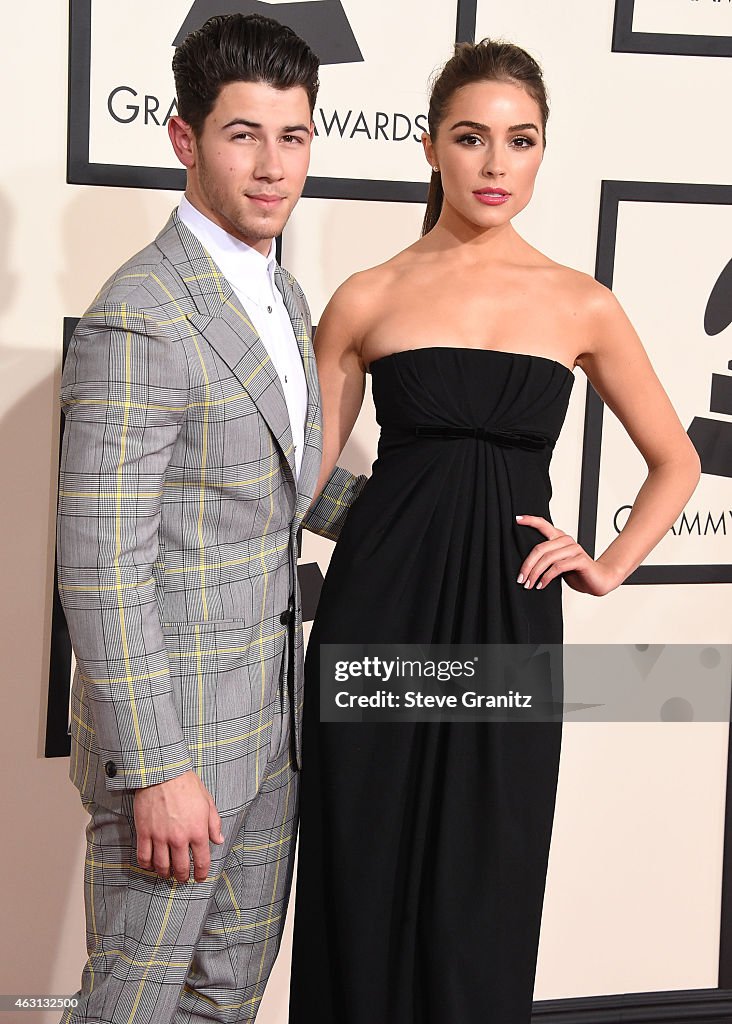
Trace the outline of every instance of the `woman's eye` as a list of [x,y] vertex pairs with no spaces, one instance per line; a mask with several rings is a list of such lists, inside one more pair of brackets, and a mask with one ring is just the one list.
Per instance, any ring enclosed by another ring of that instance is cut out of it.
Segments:
[[524,144],[517,147],[518,148],[529,148],[535,144],[532,140],[527,137],[517,137],[512,141],[515,143],[522,143]]
[[463,143],[468,141],[473,140],[477,142],[481,142],[482,141],[480,137],[474,134],[469,134],[460,137],[456,140],[460,143]]

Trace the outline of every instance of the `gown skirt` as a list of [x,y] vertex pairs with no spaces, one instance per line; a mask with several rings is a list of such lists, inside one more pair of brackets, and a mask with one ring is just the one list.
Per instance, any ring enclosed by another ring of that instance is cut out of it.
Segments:
[[412,721],[320,722],[319,644],[324,643],[562,644],[561,575],[544,590],[526,589],[515,581],[524,558],[545,537],[538,529],[515,522],[517,513],[550,517],[550,459],[566,415],[574,377],[566,365],[546,357],[480,348],[426,347],[396,351],[371,363],[373,399],[381,432],[373,471],[347,515],[324,582],[306,653],[299,838],[289,1024],[529,1024],[561,747],[561,721]]

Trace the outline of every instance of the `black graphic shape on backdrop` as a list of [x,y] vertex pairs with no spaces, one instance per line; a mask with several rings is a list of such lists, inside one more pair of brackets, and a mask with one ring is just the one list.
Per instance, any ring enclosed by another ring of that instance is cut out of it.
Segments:
[[303,622],[309,622],[314,620],[324,579],[318,563],[309,563],[298,566],[298,577],[301,593]]
[[633,30],[635,0],[616,0],[612,45],[612,50],[616,52],[630,52],[652,54],[728,57],[732,56],[732,36],[667,33],[662,31],[654,32],[638,32]]
[[[704,473],[732,478],[732,422],[702,417],[694,417],[688,432],[698,452]],[[704,323],[705,332],[711,336],[721,333],[732,323],[732,260],[730,260],[713,287],[705,310]],[[732,375],[713,373],[710,400],[710,412],[732,416]],[[732,371],[732,359],[727,367]]]
[[705,310],[704,325],[705,332],[711,336],[719,334],[732,324],[732,258],[720,275],[712,290]]
[[[732,205],[732,186],[704,184],[604,180],[602,184],[595,278],[612,289],[615,266],[619,206],[635,203],[670,203],[715,205],[721,207]],[[596,549],[602,432],[604,404],[588,380],[583,446],[578,533],[578,543],[594,558]],[[695,417],[687,433],[701,457],[703,473],[730,477],[732,473],[732,427],[722,421]],[[698,564],[640,565],[623,584],[732,583],[732,564]],[[729,414],[732,410],[732,377],[713,373],[710,411]],[[732,956],[732,927],[729,950]],[[729,975],[732,982],[732,961]]]
[[256,0],[195,0],[172,45],[178,46],[190,32],[200,28],[211,16],[238,13],[246,15],[257,14],[270,17],[290,27],[308,43],[323,64],[332,64],[360,62],[364,59],[340,0],[310,0],[306,2],[273,4]]

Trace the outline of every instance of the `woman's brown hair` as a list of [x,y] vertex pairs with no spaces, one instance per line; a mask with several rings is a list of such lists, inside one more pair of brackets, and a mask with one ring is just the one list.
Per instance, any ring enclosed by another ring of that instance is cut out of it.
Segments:
[[[522,87],[535,100],[541,111],[543,144],[546,145],[546,127],[549,111],[547,95],[540,66],[532,56],[516,44],[484,38],[478,43],[458,43],[452,56],[438,73],[432,84],[428,114],[429,134],[434,142],[452,96],[461,87],[481,81],[495,81],[508,82]],[[431,230],[437,222],[442,208],[444,195],[440,173],[433,170],[430,181],[427,206],[422,228],[422,236]]]

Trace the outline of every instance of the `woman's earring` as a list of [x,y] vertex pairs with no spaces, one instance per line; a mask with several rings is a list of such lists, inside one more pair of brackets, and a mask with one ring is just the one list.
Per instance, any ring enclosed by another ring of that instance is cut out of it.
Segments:
[[433,171],[440,173],[439,172],[439,167],[433,165]]

